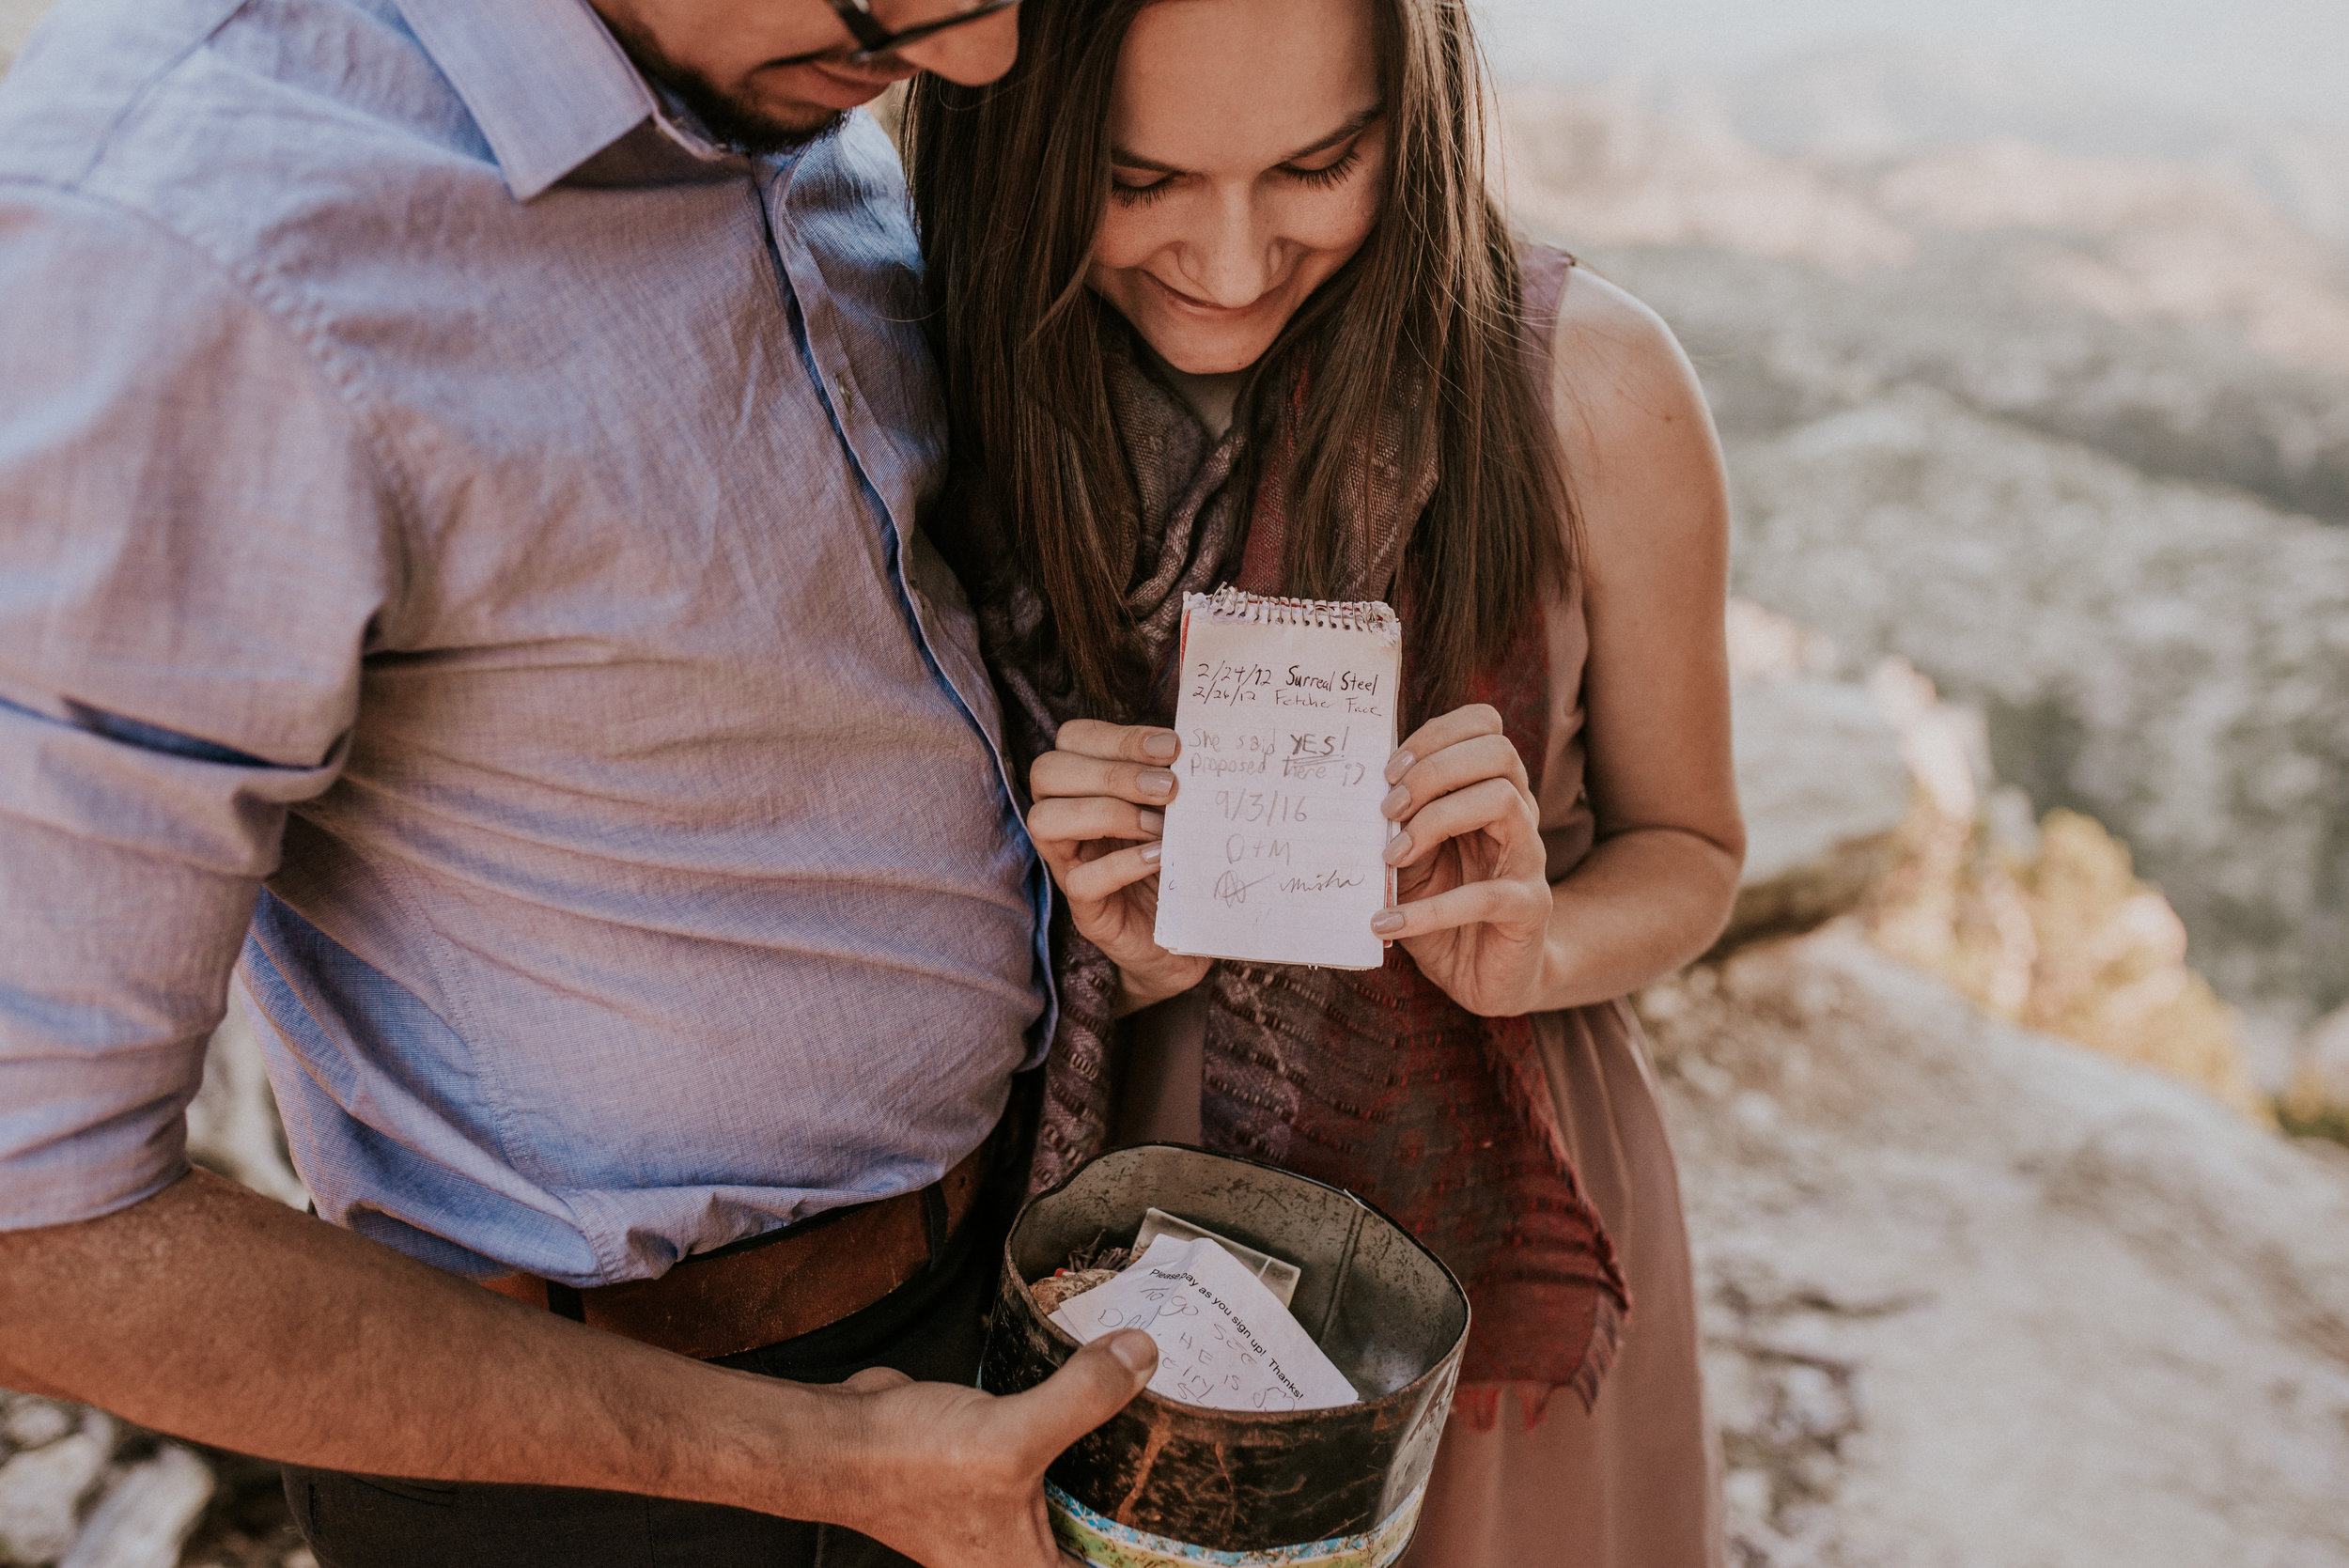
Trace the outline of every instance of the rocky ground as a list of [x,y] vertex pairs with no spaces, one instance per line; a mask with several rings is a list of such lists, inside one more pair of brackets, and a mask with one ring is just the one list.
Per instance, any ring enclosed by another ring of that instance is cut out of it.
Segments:
[[0,1390],[0,1563],[18,1568],[317,1568],[293,1533],[273,1466],[161,1439],[96,1410]]
[[2279,1138],[2192,1089],[1995,1021],[1839,926],[1743,951],[1643,997],[1683,1173],[1703,1294],[1708,1390],[1728,1448],[1731,1532],[1740,1568],[1918,1568],[2034,1564],[2077,1568],[2349,1565],[2349,1151]]
[[[1731,616],[1740,782],[1755,846],[1728,950],[1641,996],[1681,1165],[1703,1299],[1707,1386],[1727,1453],[1731,1554],[1737,1568],[2123,1568],[2349,1563],[2349,1147],[2279,1135],[2248,1081],[2235,1023],[2188,967],[2177,919],[2094,822],[2056,813],[2041,825],[1989,771],[1981,719],[1894,660],[1863,684],[1831,677],[1836,656],[1815,633],[1743,602]],[[1769,935],[1833,908],[1847,910],[1805,935]]]

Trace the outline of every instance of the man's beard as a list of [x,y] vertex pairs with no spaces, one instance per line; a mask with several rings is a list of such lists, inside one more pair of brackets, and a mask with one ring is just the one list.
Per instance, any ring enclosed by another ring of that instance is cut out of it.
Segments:
[[754,157],[794,151],[835,133],[848,122],[848,113],[810,110],[817,118],[804,123],[786,119],[758,104],[744,91],[729,92],[698,70],[669,59],[652,38],[608,16],[607,22],[638,68],[669,90],[693,114],[712,138],[721,145]]

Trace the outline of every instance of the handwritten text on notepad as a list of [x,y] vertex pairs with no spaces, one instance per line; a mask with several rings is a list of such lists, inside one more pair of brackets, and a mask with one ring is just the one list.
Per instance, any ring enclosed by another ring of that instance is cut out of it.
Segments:
[[[1176,726],[1184,750],[1176,764],[1179,792],[1168,808],[1160,887],[1159,939],[1169,950],[1236,958],[1368,969],[1383,958],[1368,919],[1386,903],[1389,882],[1382,852],[1392,830],[1378,808],[1389,787],[1382,773],[1394,747],[1400,635],[1385,605],[1324,606],[1299,613],[1228,594],[1195,597],[1187,606]],[[1233,613],[1222,607],[1244,601],[1255,613]]]

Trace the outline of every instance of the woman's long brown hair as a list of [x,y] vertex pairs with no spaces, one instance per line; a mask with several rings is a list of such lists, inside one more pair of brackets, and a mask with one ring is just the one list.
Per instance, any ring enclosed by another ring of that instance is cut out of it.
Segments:
[[[1260,388],[1287,386],[1285,367],[1309,355],[1312,372],[1292,472],[1283,587],[1296,595],[1333,598],[1342,531],[1364,507],[1340,489],[1371,467],[1348,455],[1372,450],[1380,419],[1402,417],[1406,474],[1435,452],[1439,485],[1403,551],[1403,582],[1424,714],[1453,706],[1473,672],[1500,658],[1550,589],[1568,586],[1580,534],[1563,463],[1521,347],[1522,285],[1513,240],[1484,183],[1485,102],[1475,45],[1461,0],[1364,0],[1372,6],[1388,142],[1388,181],[1377,225],[1360,252],[1306,302],[1253,369],[1234,418],[1251,421]],[[1083,281],[1111,186],[1109,116],[1117,57],[1133,19],[1151,0],[1039,0],[1021,8],[1019,64],[1003,83],[968,88],[925,74],[907,105],[908,163],[962,482],[981,484],[1005,521],[1018,560],[959,563],[969,572],[1022,574],[1049,606],[1050,656],[1097,713],[1130,718],[1135,633],[1125,602],[1134,562],[1112,557],[1109,540],[1131,537],[1136,500],[1107,396],[1101,349],[1124,322]],[[1407,408],[1390,408],[1399,387],[1421,389]]]

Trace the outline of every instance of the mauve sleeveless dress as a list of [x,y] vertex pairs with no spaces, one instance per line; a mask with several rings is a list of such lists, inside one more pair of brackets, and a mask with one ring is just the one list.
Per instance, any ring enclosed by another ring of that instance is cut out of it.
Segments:
[[[1713,1568],[1722,1563],[1719,1445],[1706,1416],[1701,1382],[1695,1294],[1678,1186],[1642,1031],[1625,1001],[1535,1016],[1534,1032],[1575,1170],[1614,1242],[1632,1298],[1619,1356],[1588,1412],[1569,1391],[1553,1395],[1529,1431],[1530,1404],[1517,1389],[1501,1389],[1493,1423],[1482,1430],[1458,1406],[1442,1442],[1408,1568]],[[1581,675],[1590,644],[1579,602],[1552,606],[1548,615],[1553,706],[1539,806],[1551,882],[1561,882],[1591,849],[1595,822],[1582,788],[1585,766]]]
[[[1575,1171],[1610,1234],[1633,1300],[1617,1359],[1589,1411],[1572,1392],[1559,1391],[1529,1423],[1535,1403],[1515,1389],[1464,1386],[1437,1459],[1416,1537],[1402,1568],[1719,1568],[1723,1560],[1719,1448],[1703,1400],[1692,1270],[1675,1172],[1643,1035],[1626,1002],[1616,1001],[1535,1016],[1535,1034]],[[1547,609],[1552,711],[1538,805],[1551,883],[1563,881],[1592,848],[1595,822],[1585,794],[1583,677],[1590,644],[1579,595]],[[1129,1058],[1115,1141],[1200,1141],[1199,1093],[1206,1013],[1189,994],[1137,1015],[1128,1027]],[[1529,248],[1523,256],[1529,318],[1553,321],[1573,265],[1562,253]],[[1496,1419],[1480,1428],[1470,1412],[1489,1407]]]

